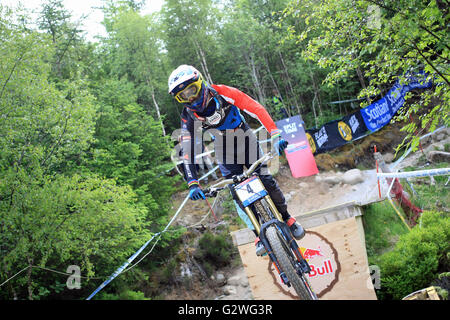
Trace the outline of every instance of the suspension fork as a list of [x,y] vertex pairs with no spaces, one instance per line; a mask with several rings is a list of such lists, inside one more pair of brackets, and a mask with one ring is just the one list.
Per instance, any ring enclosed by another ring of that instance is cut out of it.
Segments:
[[[267,250],[269,256],[279,275],[282,279],[284,283],[288,284],[289,282],[281,268],[276,257],[275,256],[269,243],[265,235],[265,230],[270,224],[276,223],[280,225],[285,225],[281,222],[276,219],[273,219],[265,223],[261,226],[253,211],[249,207],[245,207],[244,210],[247,215],[251,221],[260,238],[260,239]],[[272,207],[276,209],[271,200],[268,205]],[[266,196],[265,198],[271,199]],[[278,211],[272,211],[277,212],[279,216]]]
[[280,274],[278,263],[276,258],[269,243],[265,234],[265,230],[271,225],[275,224],[279,228],[281,229],[286,240],[288,244],[294,253],[300,265],[303,272],[307,273],[311,270],[308,263],[302,254],[295,240],[292,236],[288,226],[284,223],[277,220],[277,219],[273,219],[261,225],[261,231],[259,234],[260,239],[267,250],[268,254],[272,261],[276,264],[277,270]]
[[[263,244],[267,250],[269,256],[281,278],[282,278],[285,283],[288,283],[287,279],[278,263],[277,259],[274,254],[270,245],[266,238],[265,231],[268,226],[275,224],[281,229],[288,243],[295,255],[302,268],[302,272],[309,273],[310,271],[310,267],[306,260],[303,256],[287,225],[283,222],[282,217],[269,195],[266,195],[264,198],[266,201],[275,218],[277,218],[266,222],[261,226],[253,211],[248,207],[243,208],[253,225]],[[231,190],[234,192],[234,189]]]
[[[289,229],[285,223],[284,223],[281,215],[277,209],[271,198],[268,195],[264,197],[268,204],[273,214],[277,219],[281,223],[276,224],[282,229],[288,243],[301,265],[303,270],[308,273],[311,270],[306,260],[300,250],[296,242],[293,238]],[[272,220],[275,221],[277,220]],[[264,236],[265,238],[265,233]]]
[[264,198],[268,204],[272,212],[276,219],[277,219],[281,222],[283,222],[282,216],[281,215],[277,209],[275,205],[269,195],[266,195]]
[[290,286],[289,280],[287,278],[284,272],[279,264],[277,259],[275,255],[265,234],[266,228],[274,224],[275,224],[281,227],[282,223],[276,219],[273,219],[269,221],[264,223],[261,227],[260,233],[259,234],[260,240],[263,244],[266,249],[269,256],[275,268],[283,282],[284,283],[289,286]]
[[[261,234],[261,226],[253,211],[248,207],[244,207],[246,208],[243,208],[245,212],[249,218],[258,234]],[[281,216],[271,198],[267,195],[264,198],[268,204],[270,209],[277,220],[281,223],[283,223],[282,216]]]
[[252,210],[248,207],[245,207],[244,210],[247,215],[255,228],[255,229],[258,234],[260,234],[261,227],[255,215]]

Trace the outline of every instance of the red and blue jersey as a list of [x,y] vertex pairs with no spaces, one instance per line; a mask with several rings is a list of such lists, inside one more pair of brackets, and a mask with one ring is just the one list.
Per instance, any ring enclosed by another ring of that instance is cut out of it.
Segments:
[[[224,85],[211,85],[212,91],[221,101],[220,110],[215,110],[201,114],[196,113],[184,108],[181,117],[181,127],[182,131],[181,138],[181,154],[184,165],[185,178],[189,187],[198,183],[194,157],[195,143],[194,139],[196,130],[214,128],[221,131],[229,129],[236,129],[246,122],[240,113],[241,110],[258,120],[273,137],[277,137],[280,133],[271,117],[265,108],[259,103],[238,89]],[[201,140],[202,135],[197,134]]]

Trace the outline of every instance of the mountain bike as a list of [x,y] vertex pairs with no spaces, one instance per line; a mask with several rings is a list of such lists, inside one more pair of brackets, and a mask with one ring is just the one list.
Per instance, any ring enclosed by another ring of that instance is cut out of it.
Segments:
[[229,179],[226,179],[204,190],[205,197],[215,197],[219,191],[224,190],[229,184],[238,197],[241,206],[249,218],[258,234],[260,239],[266,250],[283,284],[289,287],[293,287],[301,300],[318,300],[305,275],[312,270],[302,254],[288,227],[284,222],[281,216],[263,185],[256,171],[260,166],[274,157],[271,151],[264,155],[240,175],[236,175]]

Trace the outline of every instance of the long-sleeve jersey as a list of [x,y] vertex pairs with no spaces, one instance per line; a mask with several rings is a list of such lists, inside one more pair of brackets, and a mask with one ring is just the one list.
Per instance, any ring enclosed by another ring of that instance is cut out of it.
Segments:
[[265,108],[259,103],[238,89],[224,85],[210,85],[222,99],[224,103],[221,106],[225,112],[212,114],[208,116],[195,113],[184,107],[181,116],[181,127],[182,131],[181,138],[181,155],[183,160],[185,177],[189,187],[198,183],[197,174],[195,167],[194,155],[200,153],[194,145],[198,145],[198,139],[202,140],[202,133],[198,132],[202,129],[214,128],[221,131],[229,129],[235,129],[240,126],[245,122],[239,111],[242,110],[251,116],[259,120],[260,122],[270,134],[272,138],[280,135],[280,133],[271,117]]

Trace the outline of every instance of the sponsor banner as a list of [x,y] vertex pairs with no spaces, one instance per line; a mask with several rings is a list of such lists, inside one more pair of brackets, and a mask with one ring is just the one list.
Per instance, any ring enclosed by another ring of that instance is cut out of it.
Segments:
[[365,135],[367,131],[367,128],[361,115],[360,110],[354,113],[337,120],[328,123],[317,129],[310,129],[306,130],[306,135],[312,152],[317,154],[331,150],[343,145],[351,141],[353,141]]
[[276,122],[277,127],[281,132],[281,137],[290,143],[285,151],[292,175],[295,178],[310,176],[318,173],[318,169],[305,132],[304,123],[299,114],[293,117],[281,120]]
[[420,88],[422,89],[431,87],[432,83],[431,81],[425,83],[426,76],[424,73],[420,73],[416,76],[412,76],[408,77],[408,84],[401,84],[397,81],[391,90],[387,93],[385,97],[366,107],[361,110],[361,114],[368,129],[372,132],[377,131],[390,122],[391,119],[399,109],[405,103],[405,96],[407,92],[413,89]]
[[414,76],[409,76],[407,80],[407,84],[401,84],[397,81],[390,91],[383,98],[360,110],[350,115],[328,123],[317,129],[310,129],[306,130],[306,135],[313,154],[317,154],[331,150],[362,137],[370,133],[377,131],[389,123],[394,115],[403,105],[405,101],[405,96],[408,91],[419,88],[428,88],[432,86],[432,81],[426,82],[426,74],[422,72]]

